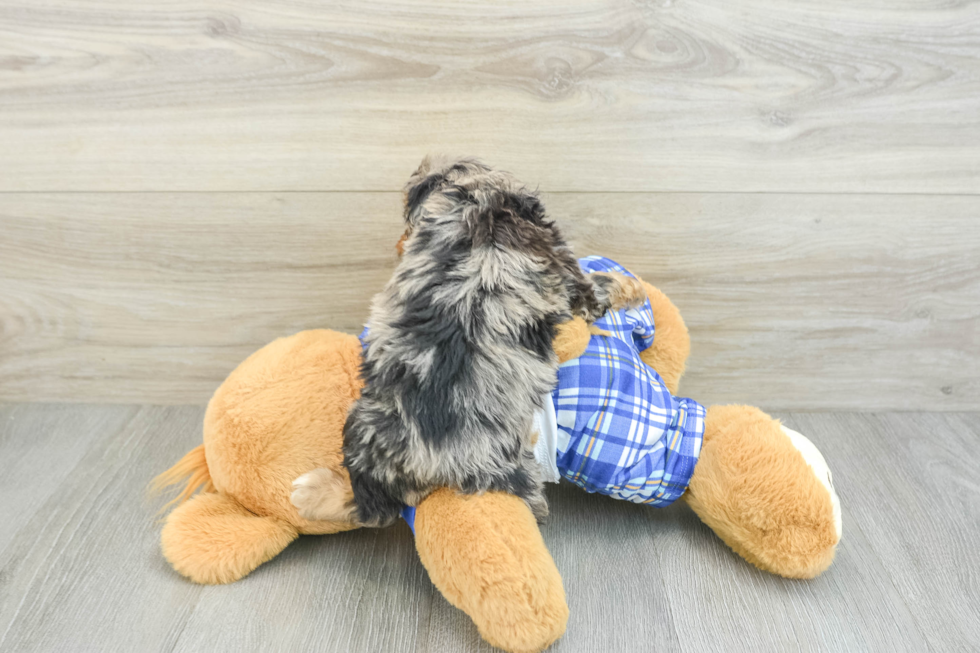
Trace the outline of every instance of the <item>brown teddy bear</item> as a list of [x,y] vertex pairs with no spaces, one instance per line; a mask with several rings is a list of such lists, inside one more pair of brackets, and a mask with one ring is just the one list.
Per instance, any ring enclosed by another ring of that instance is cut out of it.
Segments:
[[[310,469],[328,467],[342,472],[342,429],[348,408],[360,393],[361,344],[357,337],[326,330],[310,330],[271,342],[240,364],[212,396],[204,419],[204,442],[156,480],[157,489],[189,479],[164,525],[161,538],[163,554],[178,572],[198,583],[217,584],[238,580],[281,551],[300,534],[327,534],[353,529],[352,524],[304,521],[290,502],[292,480]],[[746,406],[711,406],[704,412],[696,463],[681,497],[734,551],[763,570],[791,578],[812,578],[830,566],[841,532],[839,507],[825,462],[814,446],[800,434],[790,431],[757,408]],[[521,499],[505,494],[461,495],[443,488],[419,503],[413,519],[418,553],[431,578],[449,602],[469,614],[488,643],[512,652],[541,651],[563,635],[568,615],[562,581],[530,511]],[[674,395],[689,352],[689,335],[678,310],[661,291],[645,283],[656,336],[637,356]],[[562,363],[584,354],[593,338],[612,337],[578,320],[562,325],[553,345]]]

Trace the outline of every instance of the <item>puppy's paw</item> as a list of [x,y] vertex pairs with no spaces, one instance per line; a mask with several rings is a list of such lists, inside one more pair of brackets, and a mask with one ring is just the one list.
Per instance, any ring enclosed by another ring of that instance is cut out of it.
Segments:
[[618,310],[636,308],[642,305],[647,298],[645,289],[640,281],[632,277],[614,272],[593,272],[590,276],[596,289],[596,299],[610,310]]
[[623,304],[622,308],[637,308],[643,305],[648,299],[644,286],[638,279],[623,275],[622,282],[620,300]]
[[295,479],[292,484],[291,502],[302,518],[313,521],[327,521],[348,522],[352,521],[352,492],[350,486],[341,475],[328,468],[318,468]]

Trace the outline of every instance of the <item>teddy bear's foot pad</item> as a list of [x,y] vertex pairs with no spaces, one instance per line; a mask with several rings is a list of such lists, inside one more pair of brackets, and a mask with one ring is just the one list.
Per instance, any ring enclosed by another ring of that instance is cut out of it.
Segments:
[[833,507],[833,515],[836,535],[838,542],[842,535],[842,519],[840,502],[833,485],[832,474],[822,454],[810,440],[796,431],[780,425],[781,430],[786,434],[795,448],[799,451],[819,482],[825,487],[829,494]]

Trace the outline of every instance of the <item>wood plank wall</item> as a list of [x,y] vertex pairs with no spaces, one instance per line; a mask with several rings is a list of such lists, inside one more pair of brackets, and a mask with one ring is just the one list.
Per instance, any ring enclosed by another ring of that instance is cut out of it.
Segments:
[[270,339],[309,327],[357,331],[370,299],[393,269],[402,183],[426,151],[476,154],[538,186],[580,253],[610,255],[667,291],[692,327],[693,353],[682,391],[704,402],[749,402],[774,410],[977,410],[980,404],[980,4],[942,0],[746,2],[701,1],[381,2],[166,0],[149,4],[104,0],[17,0],[0,4],[0,401],[201,403],[238,361]]

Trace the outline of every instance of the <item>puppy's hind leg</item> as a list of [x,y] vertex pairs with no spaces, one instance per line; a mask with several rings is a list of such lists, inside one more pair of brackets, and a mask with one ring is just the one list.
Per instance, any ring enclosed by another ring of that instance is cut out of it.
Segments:
[[539,524],[543,524],[547,519],[550,513],[549,505],[543,491],[543,485],[538,485],[535,492],[523,498],[526,503]]
[[542,479],[542,470],[539,464],[535,459],[532,450],[525,450],[520,457],[520,466],[511,477],[511,492],[523,499],[539,523],[544,523],[549,514],[549,506],[544,493],[544,485]]
[[361,526],[376,527],[383,527],[393,524],[400,516],[402,510],[405,506],[407,497],[414,496],[419,494],[424,497],[426,493],[419,493],[417,488],[406,486],[399,488],[394,488],[383,482],[370,473],[361,473],[351,470],[351,480],[354,504],[356,505],[356,520]]

